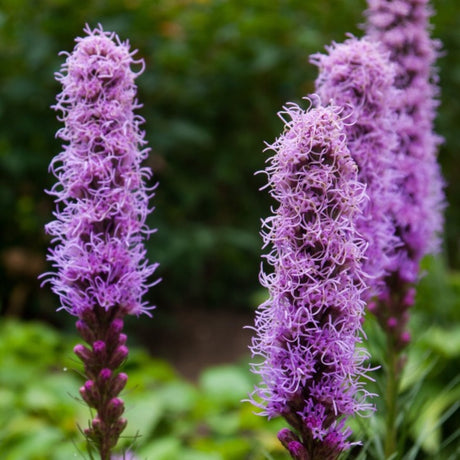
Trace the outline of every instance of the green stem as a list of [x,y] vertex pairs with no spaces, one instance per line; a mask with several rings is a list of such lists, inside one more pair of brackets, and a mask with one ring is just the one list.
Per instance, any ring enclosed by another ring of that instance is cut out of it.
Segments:
[[386,417],[385,450],[385,458],[389,458],[396,452],[397,446],[397,429],[396,425],[397,409],[397,402],[399,390],[400,377],[399,366],[399,353],[394,344],[394,339],[391,334],[387,334],[387,345],[388,359],[386,371],[386,392],[385,396],[386,402]]

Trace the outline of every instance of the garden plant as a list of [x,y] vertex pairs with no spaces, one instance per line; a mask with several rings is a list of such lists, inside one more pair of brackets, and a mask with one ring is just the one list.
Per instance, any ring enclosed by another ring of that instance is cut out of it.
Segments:
[[[110,6],[83,2],[77,16],[69,0],[43,0],[43,9],[34,16],[10,3],[0,7],[0,27],[6,64],[2,73],[0,114],[10,113],[10,129],[0,130],[0,161],[6,173],[0,196],[4,207],[0,275],[2,286],[0,336],[0,458],[7,460],[59,460],[76,457],[94,460],[348,460],[455,460],[460,454],[460,325],[460,277],[456,270],[455,183],[456,161],[442,173],[439,159],[449,162],[456,101],[443,107],[441,91],[453,91],[442,71],[457,35],[442,32],[442,41],[432,38],[436,15],[437,3],[426,0],[361,0],[348,7],[335,0],[325,1],[323,7],[294,0],[273,5],[256,0],[228,2],[213,0],[114,1]],[[164,359],[155,358],[155,335],[166,337],[169,354],[189,342],[192,357],[194,330],[183,331],[180,346],[168,311],[192,311],[199,302],[208,304],[208,314],[223,309],[244,312],[246,319],[244,352],[230,364],[205,367],[188,379]],[[51,106],[55,113],[35,127],[39,105]],[[35,74],[13,63],[19,49],[23,50],[22,64],[38,68]],[[49,175],[36,175],[33,168],[47,160]],[[73,50],[57,52],[64,41],[74,40]],[[29,89],[41,79],[45,82],[39,96]],[[48,153],[31,157],[30,149]]]

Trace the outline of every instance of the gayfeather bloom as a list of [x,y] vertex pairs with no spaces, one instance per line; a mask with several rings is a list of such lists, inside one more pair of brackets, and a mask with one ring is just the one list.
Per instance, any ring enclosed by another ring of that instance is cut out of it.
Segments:
[[357,179],[357,167],[350,155],[339,107],[312,107],[308,112],[291,103],[280,115],[286,125],[284,133],[270,147],[275,153],[266,169],[271,196],[279,203],[273,215],[264,220],[262,235],[265,248],[270,248],[265,257],[271,271],[261,270],[261,284],[269,290],[269,299],[258,308],[254,328],[256,332],[251,348],[254,357],[261,356],[262,362],[252,366],[253,372],[260,375],[262,381],[250,396],[252,403],[263,410],[260,414],[270,417],[282,415],[293,428],[281,430],[278,437],[294,459],[335,459],[339,453],[351,445],[347,440],[351,432],[344,424],[347,417],[372,408],[365,400],[368,395],[360,379],[365,373],[366,352],[359,346],[364,303],[362,298],[367,288],[367,277],[362,268],[366,243],[357,232],[355,223],[366,199],[365,188]]
[[55,220],[46,225],[46,230],[53,238],[54,246],[48,254],[56,271],[45,275],[60,299],[61,307],[78,318],[77,329],[91,348],[78,344],[74,350],[84,364],[87,381],[79,392],[88,405],[97,411],[91,424],[85,431],[89,440],[97,446],[103,460],[110,459],[110,454],[127,422],[121,416],[124,409],[123,402],[117,396],[126,384],[127,375],[116,371],[127,356],[126,335],[122,333],[124,315],[147,313],[150,308],[141,299],[149,286],[148,279],[157,266],[147,264],[143,238],[151,232],[144,224],[148,213],[148,201],[153,191],[147,189],[143,181],[151,176],[150,169],[140,166],[150,150],[145,147],[144,133],[138,127],[144,120],[133,112],[137,107],[135,79],[139,73],[131,69],[135,65],[143,69],[143,60],[134,60],[128,42],[122,43],[114,33],[105,32],[100,26],[92,31],[87,25],[85,38],[76,38],[76,46],[56,76],[63,88],[54,107],[61,114],[60,119],[65,125],[56,134],[63,142],[63,151],[53,159],[50,168],[58,180],[50,193],[56,197]]
[[390,214],[400,199],[396,185],[398,178],[396,149],[397,141],[395,130],[398,120],[394,105],[400,96],[399,92],[394,86],[394,67],[389,61],[388,53],[378,43],[365,39],[351,37],[343,43],[326,47],[328,54],[313,54],[310,61],[319,67],[319,75],[316,81],[316,92],[324,102],[332,101],[336,105],[343,107],[343,114],[347,119],[344,127],[351,156],[358,165],[358,179],[365,184],[369,200],[365,201],[363,212],[356,218],[357,228],[368,244],[364,269],[371,277],[369,281],[372,288],[368,293],[369,297],[377,294],[384,289],[383,280],[386,275],[395,269],[396,251],[400,243],[395,233],[394,222]]
[[402,244],[398,247],[396,265],[386,280],[387,290],[381,294],[376,312],[380,320],[400,338],[398,346],[403,346],[410,338],[404,329],[408,319],[407,310],[414,302],[414,290],[411,285],[417,281],[420,261],[423,256],[438,249],[440,242],[439,236],[443,223],[442,213],[444,208],[443,182],[437,159],[437,149],[442,139],[434,133],[433,127],[439,93],[434,65],[440,46],[439,42],[429,38],[429,18],[431,14],[427,0],[368,0],[367,19],[365,26],[366,34],[372,39],[380,42],[389,53],[396,69],[394,83],[400,94],[396,100],[395,109],[400,119],[395,127],[398,137],[397,164],[402,176],[397,185],[401,197],[392,213],[396,228]]

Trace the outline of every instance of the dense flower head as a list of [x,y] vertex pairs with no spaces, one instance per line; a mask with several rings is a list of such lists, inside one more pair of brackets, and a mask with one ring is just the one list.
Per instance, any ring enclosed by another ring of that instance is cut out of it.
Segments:
[[[128,42],[122,43],[115,34],[104,31],[101,26],[93,30],[86,26],[86,37],[76,39],[76,45],[55,77],[62,85],[62,92],[58,95],[55,110],[59,111],[64,125],[56,134],[64,143],[62,152],[53,159],[50,168],[58,180],[51,192],[56,198],[55,220],[46,225],[47,232],[53,236],[54,247],[50,252],[49,258],[58,272],[47,274],[55,293],[59,295],[62,307],[78,317],[83,311],[98,306],[106,310],[116,307],[126,314],[139,314],[149,309],[140,299],[147,288],[147,280],[157,267],[146,262],[143,237],[152,232],[144,224],[148,213],[148,201],[152,193],[143,182],[151,176],[150,169],[140,166],[150,150],[145,145],[144,133],[139,127],[144,120],[133,111],[141,106],[137,103],[135,79],[143,68],[143,61],[134,59]],[[135,65],[140,71],[133,71]]]
[[397,277],[401,282],[412,283],[417,280],[420,259],[426,254],[437,250],[440,242],[439,236],[442,226],[442,212],[444,207],[443,182],[437,160],[437,149],[442,139],[433,132],[433,124],[438,104],[438,96],[437,77],[434,65],[440,46],[439,42],[430,38],[429,18],[432,13],[428,6],[428,0],[368,0],[365,29],[367,36],[382,43],[383,47],[389,52],[396,69],[394,84],[401,92],[396,101],[396,110],[399,115],[399,121],[395,128],[398,134],[397,163],[402,175],[398,185],[401,195],[400,205],[394,209],[393,216],[403,245],[398,251],[398,267],[395,271]]
[[368,244],[364,269],[371,277],[372,288],[368,295],[375,295],[381,290],[384,276],[394,270],[396,265],[395,252],[400,243],[395,233],[395,228],[391,213],[401,197],[396,186],[397,180],[401,180],[396,167],[397,159],[396,152],[397,140],[395,129],[398,119],[394,106],[401,94],[394,86],[395,70],[389,59],[388,52],[376,42],[352,37],[342,43],[326,47],[327,54],[315,54],[311,56],[311,61],[320,68],[315,90],[324,103],[330,101],[343,108],[343,113],[347,118],[344,128],[347,136],[348,146],[351,155],[358,165],[358,179],[365,184],[369,200],[364,202],[363,213],[357,217],[357,228]]
[[264,221],[262,233],[268,270],[261,267],[261,283],[269,290],[269,299],[258,307],[254,328],[256,332],[251,348],[254,357],[259,356],[263,361],[253,364],[252,371],[260,375],[262,381],[251,396],[252,403],[263,410],[261,414],[270,417],[282,415],[296,431],[280,432],[279,438],[295,458],[305,458],[298,452],[302,445],[313,458],[330,458],[347,447],[348,430],[343,428],[343,418],[369,408],[365,400],[367,394],[359,380],[365,371],[366,352],[359,347],[364,303],[362,297],[367,288],[367,278],[362,266],[366,243],[357,232],[355,222],[366,199],[365,188],[357,179],[357,167],[350,155],[339,107],[318,107],[305,111],[291,103],[280,116],[286,124],[284,133],[270,147],[275,153],[266,169],[271,196],[279,203],[273,214]]

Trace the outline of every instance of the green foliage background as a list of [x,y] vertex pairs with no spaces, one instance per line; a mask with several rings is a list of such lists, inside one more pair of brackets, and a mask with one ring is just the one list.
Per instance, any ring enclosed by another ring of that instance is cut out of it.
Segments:
[[[280,419],[270,421],[254,414],[254,407],[244,401],[256,381],[255,376],[250,374],[247,359],[235,363],[205,368],[194,384],[181,378],[168,363],[153,358],[139,347],[132,347],[129,358],[123,370],[129,374],[128,385],[122,394],[129,423],[119,443],[120,451],[133,450],[140,460],[287,460],[288,456],[276,439],[276,432],[286,424]],[[2,460],[61,460],[73,458],[89,459],[83,437],[76,429],[86,427],[90,418],[89,410],[78,397],[77,389],[83,382],[81,364],[72,353],[72,348],[79,339],[73,335],[59,333],[43,323],[5,320],[0,325],[0,451]],[[440,261],[430,260],[426,267],[430,273],[421,283],[411,326],[416,335],[408,353],[408,359],[402,383],[398,421],[400,436],[400,460],[457,460],[460,454],[460,373],[460,274],[447,275]],[[376,382],[368,382],[368,389],[382,395],[375,400],[378,410],[369,418],[350,420],[355,440],[363,441],[363,446],[353,449],[340,459],[385,460],[382,445],[384,427],[383,390],[380,385],[381,369],[373,372]],[[369,317],[365,325],[369,338],[367,345],[376,367],[384,360],[385,350],[380,330]]]
[[[3,316],[0,331],[0,456],[9,451],[7,460],[44,459],[55,448],[55,459],[71,458],[82,439],[75,431],[75,421],[84,426],[88,417],[86,409],[71,399],[79,385],[78,372],[61,370],[78,368],[70,352],[73,339],[41,325],[8,322],[4,317],[45,320],[66,329],[72,322],[68,315],[54,313],[59,301],[38,283],[37,275],[48,268],[44,261],[48,240],[42,226],[52,218],[53,202],[42,190],[55,182],[46,170],[50,161],[61,149],[53,135],[60,126],[51,107],[60,88],[53,78],[65,58],[57,53],[71,50],[85,23],[102,25],[129,40],[148,66],[138,81],[141,111],[152,152],[148,161],[159,184],[149,225],[160,229],[148,242],[149,259],[162,263],[158,273],[164,281],[148,295],[163,313],[174,305],[201,306],[218,309],[247,309],[254,306],[260,293],[257,277],[260,258],[259,219],[269,213],[267,194],[258,191],[265,178],[253,174],[265,166],[264,141],[272,142],[283,127],[275,114],[287,101],[299,101],[313,90],[316,69],[308,63],[308,56],[333,41],[342,41],[348,31],[359,36],[365,0],[80,0],[1,0],[0,13],[0,312]],[[460,11],[456,0],[436,0],[433,35],[444,42],[445,55],[439,60],[442,95],[437,128],[446,140],[440,152],[449,206],[446,213],[445,256],[427,262],[428,275],[422,282],[413,319],[414,341],[404,395],[407,408],[399,421],[407,432],[408,460],[419,458],[454,459],[460,454],[458,444],[460,332],[460,241],[457,236],[460,219],[460,174],[458,125],[460,121]],[[200,460],[284,458],[273,435],[277,426],[251,415],[251,409],[239,402],[253,382],[245,364],[205,371],[196,386],[182,380],[164,363],[151,360],[143,351],[134,349],[130,363],[130,387],[124,397],[131,406],[132,427],[143,427],[143,437],[135,442],[144,458]],[[352,457],[369,453],[369,458],[378,458],[381,421],[376,415],[364,426],[354,428],[367,439],[375,439]],[[370,334],[370,348],[377,360],[381,349],[377,332]],[[162,397],[176,403],[171,407],[164,406]]]
[[[53,204],[43,190],[55,181],[47,172],[49,161],[61,150],[53,135],[59,127],[51,107],[60,88],[52,77],[64,60],[59,51],[71,51],[86,22],[93,26],[99,23],[130,41],[146,61],[147,69],[138,81],[146,132],[152,151],[149,161],[160,184],[153,204],[157,207],[149,222],[160,231],[148,242],[150,259],[160,261],[163,284],[152,292],[152,301],[160,305],[200,303],[215,307],[246,307],[257,286],[260,245],[259,230],[260,218],[270,212],[266,194],[258,191],[265,178],[253,174],[265,166],[264,141],[274,141],[282,126],[275,113],[288,101],[298,101],[312,91],[316,70],[308,61],[309,54],[322,50],[333,40],[342,41],[348,31],[358,35],[365,1],[326,0],[319,2],[306,2],[302,0],[123,0],[101,1],[45,0],[3,0],[0,6],[0,217],[2,262],[0,272],[3,310],[13,310],[21,315],[52,315],[57,299],[44,297],[37,287],[36,277],[48,242],[43,233],[43,224],[50,220]],[[456,126],[460,111],[458,96],[460,73],[460,19],[455,0],[439,0],[433,3],[436,9],[434,36],[443,39],[446,55],[439,61],[443,96],[438,131],[447,139],[440,155],[448,185],[449,208],[447,212],[446,239],[450,265],[459,268],[460,260],[457,227],[460,209],[459,163],[454,156],[460,147]],[[18,303],[12,289],[18,282],[23,283],[28,296]],[[13,255],[29,261],[20,265]],[[11,247],[21,251],[12,255]]]

